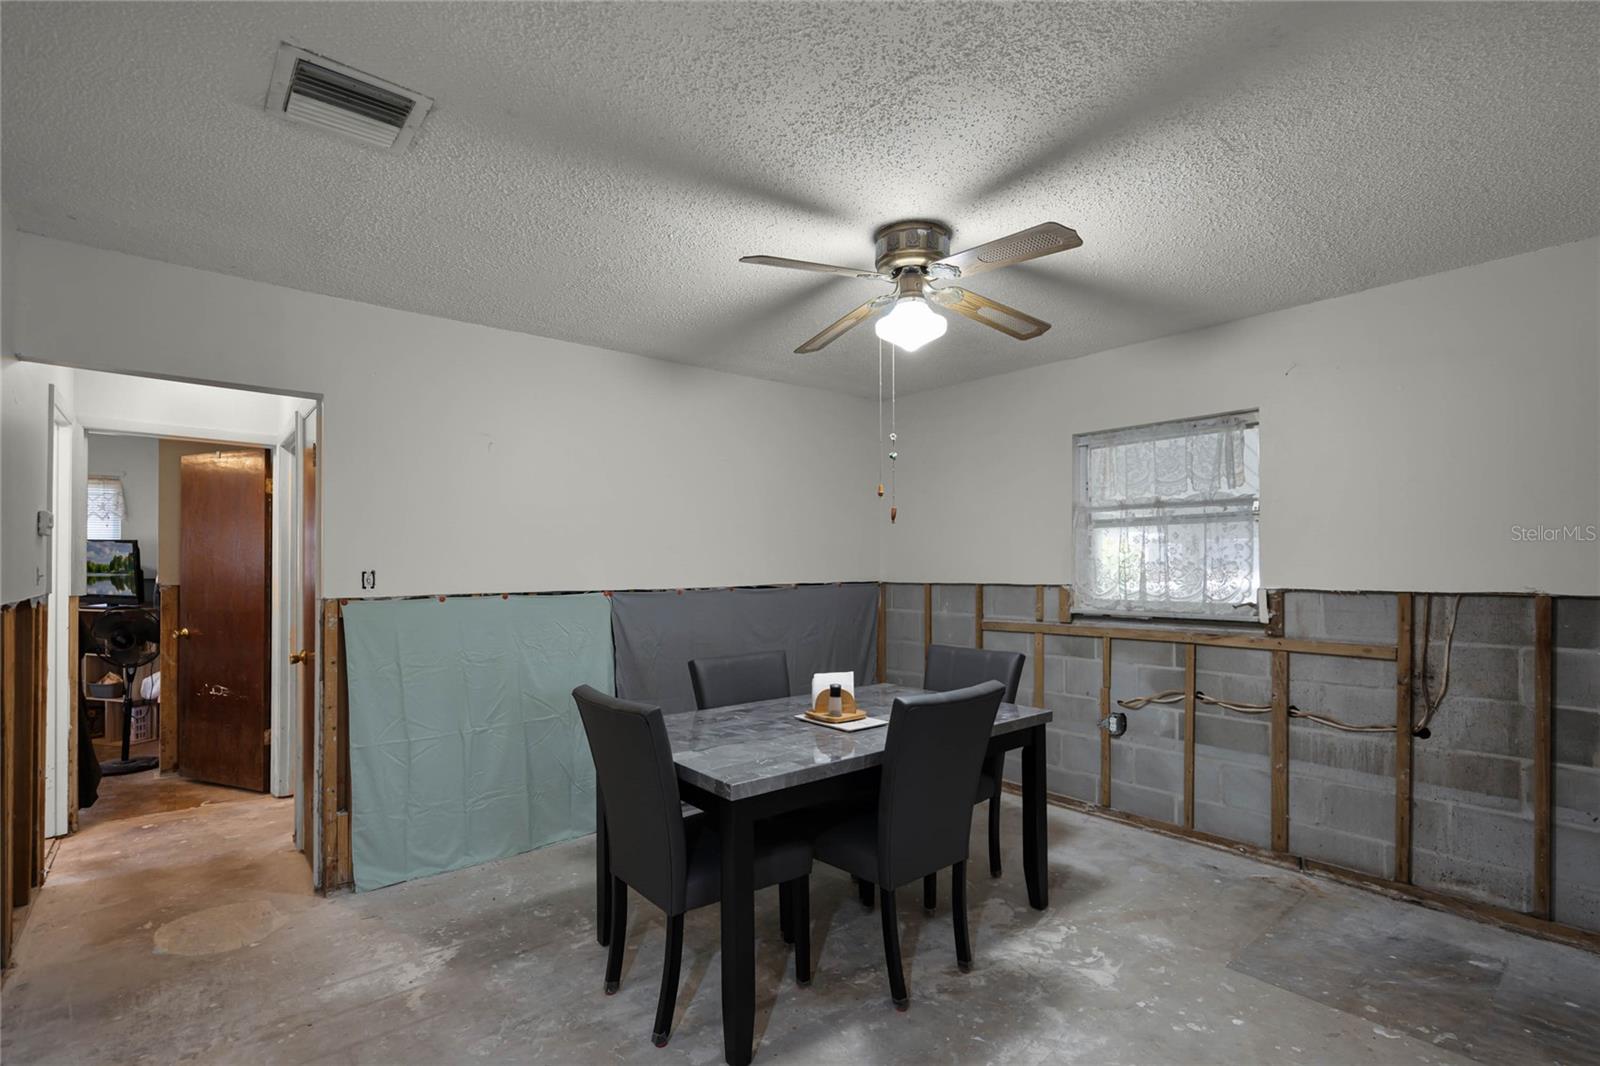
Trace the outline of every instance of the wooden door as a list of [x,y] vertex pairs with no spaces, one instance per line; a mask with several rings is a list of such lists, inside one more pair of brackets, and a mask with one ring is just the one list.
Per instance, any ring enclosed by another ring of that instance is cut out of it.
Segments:
[[300,805],[302,849],[308,857],[314,854],[316,723],[317,636],[319,619],[316,582],[318,570],[317,505],[317,445],[310,433],[310,422],[308,418],[301,434],[299,453],[301,461],[300,598],[295,657],[299,695],[298,722],[301,744]]
[[184,777],[258,791],[268,790],[270,709],[268,685],[270,614],[270,552],[269,459],[264,449],[206,452],[181,457],[179,644],[179,768]]

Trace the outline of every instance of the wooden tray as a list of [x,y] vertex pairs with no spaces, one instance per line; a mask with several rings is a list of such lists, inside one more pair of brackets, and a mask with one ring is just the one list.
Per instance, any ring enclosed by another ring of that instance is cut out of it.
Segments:
[[829,713],[830,694],[826,689],[818,694],[812,710],[805,712],[805,717],[814,721],[836,725],[856,721],[867,717],[864,711],[860,710],[850,692],[842,692],[840,699],[840,713],[836,715]]

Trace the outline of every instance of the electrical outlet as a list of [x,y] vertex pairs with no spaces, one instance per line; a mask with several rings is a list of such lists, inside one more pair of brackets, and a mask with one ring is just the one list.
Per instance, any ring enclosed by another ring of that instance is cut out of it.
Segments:
[[361,588],[364,590],[375,590],[376,586],[376,570],[361,570]]

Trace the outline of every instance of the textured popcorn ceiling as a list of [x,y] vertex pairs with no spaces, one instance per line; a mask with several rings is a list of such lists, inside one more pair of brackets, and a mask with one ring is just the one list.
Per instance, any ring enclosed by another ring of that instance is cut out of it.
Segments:
[[[1081,231],[1083,249],[974,280],[972,288],[1054,322],[1043,339],[1020,344],[957,317],[945,338],[902,362],[902,391],[976,378],[1586,237],[1600,230],[1600,7],[1584,4],[667,4],[7,4],[3,8],[3,195],[23,230],[302,289],[766,377],[870,394],[876,386],[875,341],[869,325],[811,357],[791,354],[797,344],[880,289],[867,282],[738,265],[740,254],[763,253],[870,266],[872,228],[900,217],[930,216],[954,225],[956,249],[1053,218]],[[432,96],[438,103],[408,153],[383,155],[268,116],[262,106],[279,40],[290,41]]]

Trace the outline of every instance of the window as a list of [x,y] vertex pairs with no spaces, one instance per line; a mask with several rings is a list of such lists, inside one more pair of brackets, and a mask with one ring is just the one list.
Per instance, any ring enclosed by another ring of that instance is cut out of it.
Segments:
[[123,521],[126,515],[126,507],[121,478],[92,476],[88,480],[88,510],[87,539],[121,539]]
[[1173,422],[1075,436],[1074,538],[1076,566],[1074,602],[1086,612],[1250,620],[1257,618],[1259,453],[1258,417],[1253,411],[1196,420]]

